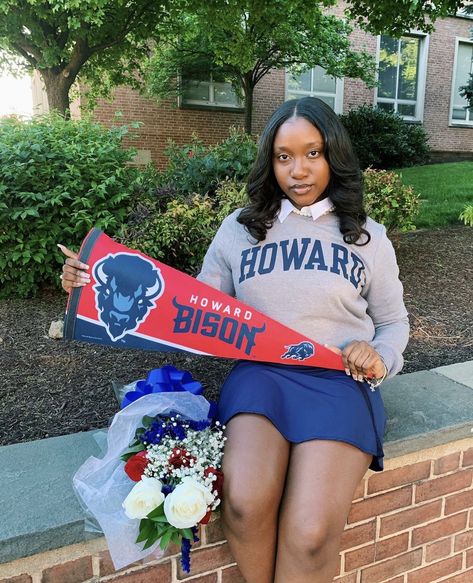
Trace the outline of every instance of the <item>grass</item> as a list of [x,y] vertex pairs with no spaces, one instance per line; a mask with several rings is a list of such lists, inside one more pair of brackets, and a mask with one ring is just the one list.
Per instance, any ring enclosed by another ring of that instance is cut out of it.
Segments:
[[473,162],[465,161],[465,162],[438,164],[407,168],[398,170],[404,184],[412,186],[420,195],[421,203],[419,215],[414,219],[415,225],[419,228],[443,227],[448,225],[462,223],[458,216],[468,204],[473,204]]

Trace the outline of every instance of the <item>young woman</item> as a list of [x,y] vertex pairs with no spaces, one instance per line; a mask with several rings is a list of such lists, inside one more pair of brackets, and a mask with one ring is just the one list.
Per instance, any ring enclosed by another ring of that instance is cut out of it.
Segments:
[[[223,511],[224,530],[232,552],[247,583],[331,583],[336,572],[340,539],[356,487],[368,468],[378,471],[383,469],[384,408],[379,391],[370,390],[383,379],[397,373],[402,367],[402,353],[408,341],[408,323],[394,251],[383,226],[368,218],[363,210],[361,176],[348,136],[332,109],[315,97],[285,102],[272,116],[261,136],[257,159],[248,181],[249,205],[225,218],[206,254],[199,279],[243,301],[305,335],[341,353],[345,368],[343,372],[311,367],[239,361],[233,368],[222,387],[219,405],[219,419],[228,426],[223,468],[225,475]],[[63,287],[67,290],[88,281],[75,255],[64,248],[68,258],[63,269]]]

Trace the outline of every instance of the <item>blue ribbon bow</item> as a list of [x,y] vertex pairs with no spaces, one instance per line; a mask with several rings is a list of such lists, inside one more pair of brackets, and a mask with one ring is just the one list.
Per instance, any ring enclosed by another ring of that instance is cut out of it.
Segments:
[[148,374],[146,380],[141,380],[137,382],[134,390],[126,393],[121,404],[122,409],[136,400],[145,395],[153,393],[170,392],[179,392],[188,391],[195,395],[201,395],[204,389],[200,382],[194,380],[189,372],[180,370],[171,365],[151,370]]

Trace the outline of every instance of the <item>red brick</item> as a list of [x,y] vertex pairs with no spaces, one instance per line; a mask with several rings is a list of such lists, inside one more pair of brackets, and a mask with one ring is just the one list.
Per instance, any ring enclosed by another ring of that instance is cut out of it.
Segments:
[[452,577],[447,579],[443,579],[441,583],[471,583],[473,580],[473,570],[469,570],[464,572],[463,572]]
[[464,451],[463,456],[462,467],[473,466],[473,448],[467,449],[469,450]]
[[[231,554],[227,543],[223,543],[209,548],[207,547],[191,551],[191,571],[193,575],[212,570],[235,562],[235,561]],[[189,576],[183,572],[180,563],[178,565],[178,579],[182,579]]]
[[357,575],[356,573],[352,573],[341,577],[339,578],[334,579],[334,583],[356,583]]
[[430,474],[431,462],[429,461],[425,461],[391,470],[389,470],[370,476],[368,483],[368,488],[367,493],[369,494],[393,488],[428,478]]
[[225,535],[223,531],[221,518],[208,523],[205,527],[206,539],[207,544],[212,544],[221,541],[225,541]]
[[129,570],[130,568],[143,565],[140,562],[133,563],[122,568],[123,569],[115,570],[112,562],[109,551],[101,551],[98,556],[99,560],[99,572],[100,576],[104,576],[112,574],[121,572],[125,570]]
[[463,470],[450,475],[430,480],[421,484],[416,487],[416,503],[439,497],[445,494],[464,489],[471,485],[473,472],[472,470]]
[[346,553],[345,556],[345,571],[349,572],[358,569],[362,566],[370,564],[375,561],[375,544],[371,544],[360,548]]
[[454,549],[455,552],[464,550],[468,548],[473,547],[473,531],[469,531],[457,535],[455,538]]
[[131,573],[117,573],[117,575],[105,578],[99,580],[108,583],[171,583],[172,577],[171,562],[167,561],[166,563],[162,563],[157,565],[147,566]]
[[473,489],[456,494],[446,497],[445,510],[446,515],[455,513],[461,510],[466,509],[473,507]]
[[444,456],[435,461],[434,466],[434,474],[436,475],[446,473],[458,469],[460,460],[460,456],[461,452],[456,452],[451,454]]
[[473,567],[473,548],[465,553],[466,557],[466,568]]
[[377,495],[353,504],[348,517],[348,523],[353,523],[397,509],[411,505],[412,493],[412,485],[386,493]]
[[439,539],[464,529],[466,525],[467,517],[467,513],[465,512],[446,518],[440,519],[425,526],[414,529],[412,533],[412,546],[416,546]]
[[409,533],[405,533],[391,537],[382,541],[378,541],[376,544],[375,553],[375,560],[380,561],[385,559],[399,554],[405,551],[407,551],[409,542]]
[[[218,576],[216,572],[208,574],[204,575],[200,576],[202,577],[193,578],[188,582],[191,583],[217,583],[218,579]],[[157,580],[153,580],[155,581],[151,581],[148,583],[158,583]],[[161,581],[158,582],[161,583]],[[192,576],[192,571],[191,574]]]
[[404,583],[404,577],[402,574],[401,576],[390,579],[384,582],[385,583]]
[[383,537],[409,528],[415,525],[424,523],[441,516],[442,500],[437,500],[411,509],[402,511],[381,519],[380,537]]
[[452,538],[450,537],[435,542],[430,544],[426,546],[426,562],[431,562],[440,559],[449,555],[451,551],[452,545]]
[[376,529],[376,520],[372,520],[371,522],[350,528],[345,529],[342,535],[340,545],[340,550],[342,551],[374,540]]
[[454,573],[457,571],[461,570],[462,564],[462,558],[461,554],[459,554],[447,559],[442,560],[408,574],[408,583],[429,583],[447,575]]
[[32,579],[30,575],[24,574],[0,580],[0,583],[32,583]]
[[390,577],[392,578],[395,576],[415,568],[421,564],[422,560],[422,549],[417,549],[410,552],[363,569],[361,573],[361,583],[378,583],[383,582]]
[[93,576],[92,561],[92,557],[90,556],[80,557],[80,558],[50,567],[44,570],[42,576],[42,583],[82,583]]
[[222,583],[246,583],[246,582],[241,573],[237,565],[233,566],[222,570]]

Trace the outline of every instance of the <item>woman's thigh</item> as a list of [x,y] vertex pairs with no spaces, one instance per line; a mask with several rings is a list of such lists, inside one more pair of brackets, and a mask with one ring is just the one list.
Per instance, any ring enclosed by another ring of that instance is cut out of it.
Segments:
[[262,513],[272,510],[277,513],[285,482],[290,448],[290,444],[267,418],[261,415],[243,413],[235,416],[227,423],[226,434],[227,440],[225,445],[223,461],[224,483],[224,510],[231,510],[238,517],[247,516],[253,512],[256,521]]
[[311,440],[298,444],[294,444],[291,452],[284,495],[281,507],[279,534],[283,542],[304,537],[309,547],[314,548],[328,540],[337,541],[343,531],[356,487],[366,472],[372,460],[372,456],[345,442],[324,440]]

